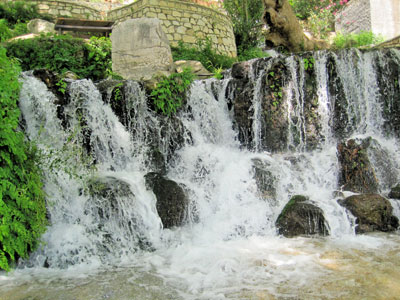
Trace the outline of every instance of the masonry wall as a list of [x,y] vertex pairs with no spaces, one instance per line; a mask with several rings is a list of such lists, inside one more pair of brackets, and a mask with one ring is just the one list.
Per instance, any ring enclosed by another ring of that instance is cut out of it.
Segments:
[[356,33],[363,30],[367,31],[371,31],[375,34],[380,34],[386,39],[391,39],[399,35],[400,35],[400,0],[352,0],[336,17],[335,27],[336,31],[340,31],[346,33]]
[[371,26],[372,22],[371,17],[371,11],[370,0],[351,0],[344,10],[340,11],[336,16],[335,25],[335,31],[345,33],[357,33],[361,31],[372,31]]
[[26,0],[24,1],[36,4],[40,13],[49,15],[55,17],[66,17],[78,19],[98,20],[102,20],[106,18],[106,6],[102,11],[102,7],[96,8],[88,3],[84,2],[80,2],[71,0],[59,0],[55,1],[49,0]]
[[121,21],[132,18],[138,18],[142,17],[157,18],[161,20],[163,28],[172,46],[177,45],[178,41],[182,41],[185,43],[194,45],[198,39],[210,38],[216,47],[219,53],[235,57],[236,55],[236,48],[232,25],[228,16],[217,10],[188,2],[176,0],[139,0],[126,6],[112,10],[108,14],[108,20]]

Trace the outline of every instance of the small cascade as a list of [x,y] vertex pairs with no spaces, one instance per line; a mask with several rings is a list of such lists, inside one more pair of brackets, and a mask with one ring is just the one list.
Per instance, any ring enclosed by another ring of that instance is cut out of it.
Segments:
[[[400,182],[399,104],[400,52],[394,49],[378,51],[345,50],[337,53],[325,51],[288,56],[282,55],[235,64],[225,80],[211,79],[193,82],[181,111],[168,118],[156,112],[140,83],[130,81],[93,83],[89,79],[68,82],[67,97],[62,101],[50,92],[43,83],[28,73],[23,74],[20,104],[26,136],[37,144],[40,151],[49,216],[49,227],[43,237],[44,245],[23,265],[39,269],[45,265],[53,271],[83,266],[105,270],[105,277],[132,269],[120,290],[133,286],[149,291],[155,288],[165,291],[153,299],[251,299],[267,297],[286,298],[330,298],[338,295],[328,290],[313,292],[320,282],[332,284],[331,274],[344,270],[353,245],[361,246],[368,255],[383,245],[397,249],[398,242],[369,236],[356,237],[357,219],[342,203],[349,195],[366,194],[365,190],[387,196],[391,188]],[[325,225],[327,237],[289,239],[278,236],[277,220],[295,196],[312,209],[298,214],[310,228]],[[399,200],[390,199],[395,215],[400,216]],[[122,299],[136,299],[128,293],[122,296],[113,290]],[[97,298],[107,298],[109,294],[96,292]],[[321,212],[317,221],[310,212]],[[373,182],[366,188],[364,178]],[[172,220],[166,227],[168,216]],[[176,203],[178,193],[181,201]]]

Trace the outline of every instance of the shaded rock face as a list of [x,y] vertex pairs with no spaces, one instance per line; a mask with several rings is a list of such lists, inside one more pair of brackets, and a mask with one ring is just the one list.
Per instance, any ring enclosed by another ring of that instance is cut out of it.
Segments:
[[338,158],[340,165],[339,184],[343,190],[361,193],[377,193],[379,186],[379,184],[372,166],[368,157],[367,150],[371,143],[371,139],[365,139],[358,143],[352,139],[347,141],[347,143],[339,143],[337,148],[338,152]]
[[400,199],[400,184],[398,184],[392,188],[388,196],[390,197],[388,198],[396,199]]
[[383,197],[377,194],[363,194],[361,195],[354,195],[339,201],[338,203],[350,211],[356,219],[356,234],[377,231],[387,232],[396,230],[399,225],[399,219],[391,214],[393,209],[389,201]]
[[182,187],[180,187],[177,183],[162,176],[161,174],[152,172],[147,174],[145,177],[147,187],[154,192],[157,199],[156,207],[164,228],[169,228],[182,225],[187,217],[188,207],[188,199]]
[[89,229],[95,231],[102,240],[96,246],[102,248],[101,250],[107,252],[113,252],[122,242],[117,236],[121,233],[116,234],[115,230],[117,229],[125,234],[126,242],[131,243],[133,248],[138,247],[147,250],[151,250],[151,245],[146,236],[146,233],[144,229],[142,216],[134,211],[128,211],[124,208],[136,201],[136,196],[132,191],[129,184],[118,178],[111,176],[92,178],[89,182],[87,188],[87,192],[90,196],[90,200],[85,203],[85,214],[90,215],[95,219],[98,227]]
[[308,202],[308,198],[300,195],[297,195],[292,197],[286,205],[276,221],[276,226],[278,230],[278,233],[287,237],[293,237],[303,235],[318,235],[325,236],[329,234],[329,229],[324,217],[323,212],[320,208]]
[[113,71],[126,79],[141,80],[145,81],[150,80],[155,76],[164,75],[169,75],[172,70],[173,61],[168,39],[161,26],[161,21],[154,18],[141,18],[137,19],[130,19],[117,24],[113,28],[113,32],[111,37],[112,45],[112,63]]
[[[231,74],[233,78],[230,83],[230,97],[233,107],[234,123],[238,131],[238,138],[242,145],[251,150],[278,152],[290,150],[311,150],[316,148],[322,139],[318,111],[318,97],[316,79],[314,67],[314,60],[310,53],[304,53],[300,56],[287,58],[283,57],[261,59],[235,64],[232,68]],[[288,83],[295,77],[295,83],[302,82],[296,86]]]

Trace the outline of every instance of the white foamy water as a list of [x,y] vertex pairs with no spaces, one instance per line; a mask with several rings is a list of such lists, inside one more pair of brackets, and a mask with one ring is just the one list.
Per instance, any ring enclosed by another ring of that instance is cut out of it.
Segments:
[[[57,99],[35,78],[25,74],[20,104],[29,138],[36,140],[44,154],[43,163],[50,225],[43,237],[44,245],[27,261],[10,274],[0,273],[0,299],[274,299],[396,299],[400,293],[400,238],[398,233],[356,236],[354,232],[355,220],[337,202],[339,165],[336,150],[337,143],[331,130],[332,108],[329,95],[326,52],[314,54],[318,96],[318,111],[323,139],[315,151],[305,151],[306,139],[290,151],[275,154],[260,151],[261,123],[254,124],[255,150],[244,150],[240,145],[226,98],[229,79],[219,82],[215,80],[197,81],[192,85],[187,104],[190,109],[179,113],[179,120],[191,136],[168,163],[167,177],[184,186],[189,198],[188,219],[181,228],[164,229],[156,210],[156,197],[146,188],[144,175],[151,170],[146,160],[150,141],[161,140],[160,151],[166,158],[169,154],[168,141],[174,138],[172,128],[160,128],[166,125],[152,112],[146,109],[146,96],[136,83],[130,83],[127,104],[132,111],[129,126],[124,126],[90,81],[80,80],[70,84],[70,103],[64,106],[64,125],[57,116]],[[377,174],[383,194],[400,178],[399,142],[382,134],[382,120],[373,67],[375,54],[356,53],[334,55],[349,104],[347,114],[355,121],[349,131],[349,137],[372,137],[378,142],[369,155],[374,165],[382,166]],[[276,234],[275,221],[290,197],[297,194],[308,196],[312,202],[322,209],[329,227],[330,236],[323,238],[283,238]],[[287,112],[283,118],[298,116],[297,131],[304,131],[304,67],[293,57],[284,60],[290,75],[287,86],[290,102],[296,104],[296,110]],[[269,190],[261,192],[254,174],[259,167],[271,178]],[[253,120],[262,116],[258,97],[261,81],[253,77],[256,92],[252,100]],[[395,215],[400,216],[400,207],[397,200],[391,200]],[[377,153],[384,150],[384,160]],[[355,56],[359,59],[357,65],[351,57]],[[345,69],[350,63],[354,70]],[[260,73],[268,73],[268,67]],[[289,130],[288,141],[292,139]]]

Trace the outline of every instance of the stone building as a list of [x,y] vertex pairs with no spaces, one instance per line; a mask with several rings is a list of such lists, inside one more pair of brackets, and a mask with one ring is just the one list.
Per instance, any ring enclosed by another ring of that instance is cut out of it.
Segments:
[[345,8],[336,15],[335,30],[345,33],[356,33],[362,31],[371,31],[375,34],[380,34],[386,39],[391,39],[400,35],[400,0],[351,0]]

